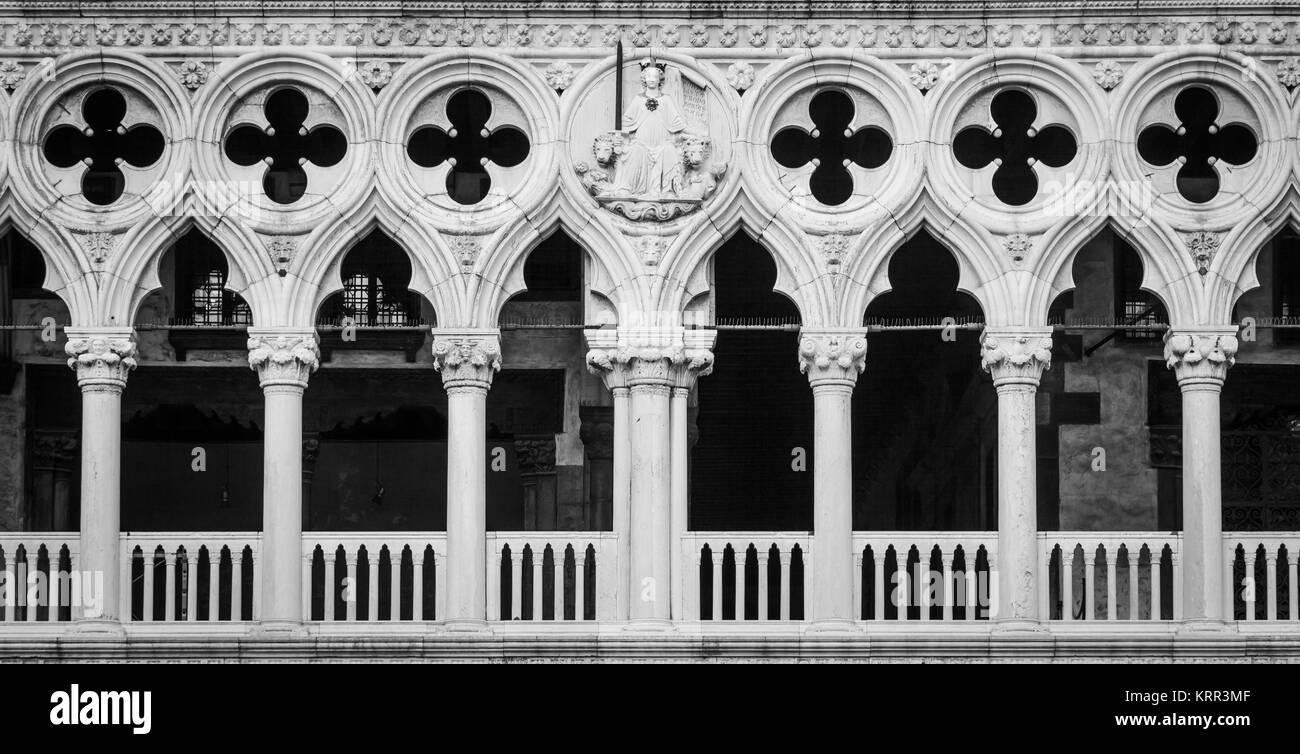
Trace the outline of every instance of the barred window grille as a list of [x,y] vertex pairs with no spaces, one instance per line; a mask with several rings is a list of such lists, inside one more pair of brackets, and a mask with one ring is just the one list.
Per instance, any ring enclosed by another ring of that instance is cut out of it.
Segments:
[[205,274],[201,273],[192,294],[192,303],[193,323],[197,325],[222,325],[225,313],[224,298],[224,280],[225,276],[220,269],[211,269]]
[[1162,329],[1145,329],[1141,326],[1167,324],[1167,317],[1163,308],[1153,295],[1141,289],[1143,278],[1143,267],[1136,251],[1123,242],[1117,242],[1115,260],[1116,304],[1116,316],[1119,325],[1134,329],[1122,329],[1121,338],[1130,341],[1147,341],[1162,339],[1163,333]]

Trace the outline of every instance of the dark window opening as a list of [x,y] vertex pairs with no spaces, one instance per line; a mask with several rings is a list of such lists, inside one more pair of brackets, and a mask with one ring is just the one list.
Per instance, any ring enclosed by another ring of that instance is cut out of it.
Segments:
[[408,290],[413,275],[410,259],[398,245],[382,232],[375,231],[359,242],[346,256],[341,267],[343,290],[330,297],[324,304],[318,317],[318,325],[341,326],[347,318],[353,325],[369,327],[412,327],[426,324],[421,315],[421,298],[418,293]]
[[1049,125],[1039,128],[1033,124],[1038,115],[1037,105],[1027,92],[1009,88],[996,94],[990,103],[991,115],[997,129],[992,131],[982,126],[970,126],[959,132],[953,140],[953,151],[958,162],[967,168],[979,170],[1000,159],[992,179],[992,189],[1000,201],[1013,206],[1025,205],[1038,194],[1038,179],[1033,166],[1036,161],[1054,168],[1064,166],[1073,160],[1077,152],[1077,141],[1067,128],[1057,125]]
[[308,177],[304,167],[307,162],[322,167],[329,167],[341,161],[347,152],[347,139],[339,129],[330,125],[319,125],[309,130],[304,126],[310,107],[306,96],[298,89],[284,88],[276,91],[267,98],[264,110],[268,126],[241,125],[232,130],[225,141],[225,153],[230,160],[241,166],[250,166],[262,161],[269,161],[263,179],[263,189],[268,197],[279,204],[290,204],[301,198],[307,190]]
[[530,253],[524,267],[524,279],[527,290],[514,297],[514,301],[530,302],[541,301],[581,301],[583,292],[583,251],[571,238],[562,232],[557,232],[549,237]]
[[893,148],[891,137],[879,127],[867,126],[853,130],[849,128],[855,113],[854,103],[848,95],[841,91],[830,89],[816,93],[809,105],[809,114],[814,124],[812,133],[800,127],[786,127],[776,133],[771,143],[771,152],[775,160],[785,168],[798,169],[812,162],[815,166],[809,184],[811,193],[820,203],[832,206],[842,204],[852,196],[854,184],[852,175],[847,166],[851,162],[868,169],[878,168],[888,160]]
[[493,111],[489,97],[476,89],[461,89],[448,99],[446,112],[451,126],[446,130],[438,126],[422,126],[409,137],[407,152],[411,160],[421,167],[432,168],[446,161],[450,166],[446,179],[447,194],[456,202],[465,205],[475,204],[483,200],[491,189],[492,179],[487,167],[490,162],[507,168],[522,164],[530,152],[529,140],[523,131],[513,126],[499,126],[490,131],[486,127]]
[[156,163],[163,153],[165,140],[161,132],[153,125],[145,124],[125,125],[123,119],[127,113],[127,102],[120,92],[109,87],[92,91],[83,101],[82,113],[85,126],[60,125],[51,130],[44,140],[43,152],[47,161],[59,168],[69,168],[84,162],[87,166],[81,180],[82,195],[92,203],[100,206],[113,204],[125,191],[125,176],[119,166],[120,162],[142,169]]
[[13,229],[0,236],[0,273],[6,276],[0,283],[7,285],[13,299],[47,299],[58,298],[54,293],[43,288],[46,275],[46,266],[43,258],[36,246],[20,233]]
[[174,276],[174,289],[176,293],[175,315],[170,324],[226,327],[252,324],[251,310],[246,302],[237,294],[225,288],[229,267],[225,256],[213,242],[197,230],[191,230],[174,244],[175,271]]
[[1178,125],[1156,124],[1144,128],[1138,136],[1137,149],[1142,159],[1155,166],[1167,166],[1182,158],[1176,178],[1177,189],[1184,198],[1195,203],[1205,203],[1214,198],[1220,190],[1220,175],[1217,163],[1221,162],[1234,166],[1244,165],[1254,158],[1259,145],[1251,129],[1239,124],[1220,125],[1216,121],[1221,112],[1218,100],[1210,90],[1199,86],[1184,88],[1177,96],[1174,103]]
[[[1115,245],[1115,316],[1118,323],[1127,326],[1159,325],[1168,324],[1168,316],[1164,307],[1154,295],[1141,289],[1144,274],[1142,262],[1137,252],[1129,245],[1117,239]],[[1130,341],[1147,341],[1160,340],[1163,336],[1163,329],[1126,329],[1121,331],[1121,338]]]
[[[1274,315],[1287,324],[1300,324],[1300,236],[1288,231],[1277,238],[1274,244],[1273,273],[1274,287]],[[1275,345],[1286,346],[1300,344],[1300,329],[1278,328],[1273,331]]]

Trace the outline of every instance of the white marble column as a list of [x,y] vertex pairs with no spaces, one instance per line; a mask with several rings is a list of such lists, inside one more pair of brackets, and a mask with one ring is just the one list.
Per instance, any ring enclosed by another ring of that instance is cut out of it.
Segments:
[[496,330],[435,330],[433,352],[435,366],[439,369],[448,397],[447,525],[447,565],[445,579],[438,587],[446,590],[446,626],[455,630],[482,630],[486,628],[486,398],[494,375],[501,365],[499,335]]
[[1036,443],[1035,397],[1042,373],[1050,367],[1052,341],[1050,328],[1003,328],[987,327],[981,338],[981,360],[983,369],[991,374],[998,398],[998,549],[993,569],[996,573],[998,594],[993,616],[1003,630],[1039,630],[1037,554]]
[[670,545],[669,559],[671,586],[671,618],[676,621],[684,620],[686,615],[685,595],[689,593],[687,579],[699,577],[687,567],[682,551],[682,540],[689,528],[689,397],[698,378],[710,374],[713,367],[713,350],[717,333],[713,330],[690,330],[683,333],[684,355],[673,371],[670,418]]
[[96,607],[84,606],[80,618],[83,630],[119,630],[122,613],[122,596],[120,547],[121,443],[121,399],[129,373],[136,365],[134,331],[130,328],[68,328],[66,350],[69,365],[76,373],[82,396],[80,551],[78,568],[93,585],[103,580]]
[[1183,539],[1181,552],[1183,614],[1189,629],[1217,628],[1233,617],[1224,612],[1224,590],[1230,586],[1222,583],[1225,566],[1222,536],[1221,462],[1220,437],[1220,394],[1229,367],[1234,363],[1238,345],[1235,326],[1223,327],[1199,327],[1192,330],[1171,330],[1166,333],[1164,353],[1168,367],[1174,370],[1182,393],[1182,413]]
[[812,455],[814,479],[814,527],[812,548],[813,576],[810,617],[814,630],[848,630],[854,627],[854,566],[852,518],[852,394],[858,375],[864,370],[867,347],[865,333],[860,330],[820,330],[804,329],[798,348],[799,369],[808,377],[814,396],[814,433]]
[[588,330],[584,332],[590,349],[587,358],[588,370],[600,377],[612,394],[614,419],[612,472],[613,484],[611,507],[611,529],[616,536],[617,586],[617,600],[613,619],[626,622],[630,613],[630,590],[626,587],[630,582],[630,433],[629,429],[630,409],[630,391],[626,382],[626,371],[616,364],[614,357],[617,352],[617,332],[613,330]]
[[250,328],[248,343],[250,368],[257,373],[264,394],[263,479],[263,517],[261,559],[254,567],[262,569],[260,604],[261,629],[272,631],[299,631],[304,617],[302,482],[302,411],[303,396],[310,374],[319,367],[319,352],[315,330],[298,328]]

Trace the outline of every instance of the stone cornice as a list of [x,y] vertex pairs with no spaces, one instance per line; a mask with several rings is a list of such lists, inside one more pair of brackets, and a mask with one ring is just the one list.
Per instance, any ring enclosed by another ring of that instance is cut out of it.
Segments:
[[981,367],[990,374],[996,387],[1020,385],[1038,386],[1043,372],[1050,368],[1052,344],[1052,328],[986,328],[981,336]]
[[132,328],[107,327],[103,328],[67,328],[65,352],[68,356],[68,366],[76,372],[78,382],[83,390],[103,389],[117,391],[124,389],[129,373],[137,366],[135,334]]
[[866,333],[862,330],[817,330],[805,329],[801,333],[798,349],[798,361],[800,372],[806,374],[813,389],[825,386],[841,386],[851,388],[855,383],[858,375],[864,370],[867,351]]
[[1174,371],[1181,387],[1185,389],[1199,387],[1217,389],[1221,387],[1229,369],[1234,363],[1239,344],[1236,326],[1170,329],[1164,336],[1164,354],[1167,366]]
[[262,387],[282,387],[305,388],[310,374],[319,367],[319,348],[317,344],[317,336],[314,330],[259,329],[249,329],[248,347],[250,368],[257,373]]
[[490,386],[495,373],[501,369],[501,354],[498,331],[493,329],[455,330],[445,330],[435,329],[432,351],[435,367],[440,371],[444,386],[449,391],[456,389],[474,389],[486,391]]

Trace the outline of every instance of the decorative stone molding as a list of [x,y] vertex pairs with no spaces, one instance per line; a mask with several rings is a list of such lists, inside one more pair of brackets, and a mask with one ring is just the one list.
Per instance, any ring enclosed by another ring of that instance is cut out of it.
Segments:
[[136,357],[137,351],[134,331],[130,328],[67,328],[66,333],[68,338],[65,348],[68,366],[76,372],[78,383],[84,391],[104,390],[119,391],[124,388],[129,374],[137,365]]
[[1102,89],[1109,91],[1113,89],[1122,82],[1124,75],[1124,67],[1114,60],[1105,60],[1097,63],[1093,71],[1093,78]]
[[450,246],[462,272],[467,274],[473,272],[478,258],[481,252],[481,244],[478,236],[451,236],[450,241]]
[[249,329],[248,346],[250,368],[258,374],[262,388],[281,386],[301,389],[306,387],[310,374],[318,368],[320,355],[315,330]]
[[1025,233],[1014,233],[1003,238],[1003,245],[1005,250],[1013,263],[1017,265],[1022,264],[1032,251],[1033,245],[1033,239]]
[[362,83],[373,90],[378,91],[391,82],[393,74],[392,66],[389,62],[381,60],[369,60],[358,66],[357,73]]
[[1204,277],[1208,274],[1208,270],[1216,255],[1220,244],[1220,234],[1204,231],[1198,231],[1185,237],[1186,245],[1199,274]]
[[22,65],[16,61],[10,60],[0,61],[0,87],[10,92],[14,91],[26,78],[26,72]]
[[108,232],[96,231],[85,232],[79,231],[74,231],[74,236],[93,266],[97,268],[104,268],[117,245],[119,238],[118,234]]
[[728,67],[726,76],[728,84],[741,93],[753,86],[755,79],[755,73],[753,67],[750,63],[743,61],[738,61],[733,63]]
[[909,71],[909,81],[922,92],[927,92],[939,82],[941,74],[939,67],[933,61],[919,61],[911,65]]
[[1173,369],[1181,386],[1206,385],[1213,387],[1221,386],[1229,368],[1234,364],[1239,345],[1236,326],[1190,330],[1167,330],[1164,337],[1164,355],[1168,368]]
[[435,366],[441,374],[444,386],[449,392],[455,389],[465,389],[486,391],[490,386],[495,373],[501,369],[501,355],[498,332],[494,330],[435,330],[432,351]]
[[263,240],[272,263],[276,269],[279,276],[286,277],[288,269],[296,255],[299,243],[298,236],[263,236]]
[[571,86],[574,78],[574,72],[572,67],[568,62],[562,61],[553,61],[546,69],[544,74],[546,79],[547,85],[558,92],[562,92]]
[[638,254],[643,264],[647,267],[657,267],[662,259],[663,250],[665,245],[663,237],[651,235],[637,237],[637,246]]
[[841,272],[844,260],[850,241],[849,235],[840,233],[832,233],[821,237],[820,242],[821,252],[827,271],[833,275]]
[[1043,371],[1050,369],[1052,344],[1052,330],[1048,328],[1020,328],[1012,329],[986,328],[981,337],[981,367],[991,375],[995,386],[1023,385],[1038,386]]
[[1275,69],[1277,80],[1290,91],[1300,85],[1300,59],[1296,58],[1287,58],[1277,63]]
[[713,330],[688,330],[683,333],[683,343],[679,358],[674,366],[673,387],[677,390],[689,391],[700,377],[712,374],[714,362],[713,350],[716,343],[717,332]]
[[177,74],[183,86],[191,91],[195,91],[205,84],[209,78],[210,70],[207,65],[199,61],[189,60],[183,62],[177,66]]
[[514,440],[514,448],[519,469],[521,474],[541,474],[554,473],[556,465],[556,445],[554,436],[547,438],[522,438]]
[[866,334],[859,330],[803,330],[798,349],[798,361],[800,372],[808,376],[809,381],[814,390],[823,386],[846,386],[850,388],[855,384],[857,376],[864,371],[867,348]]

